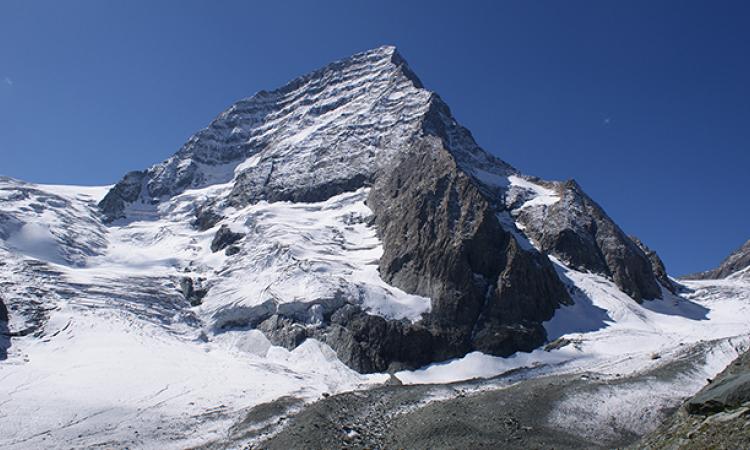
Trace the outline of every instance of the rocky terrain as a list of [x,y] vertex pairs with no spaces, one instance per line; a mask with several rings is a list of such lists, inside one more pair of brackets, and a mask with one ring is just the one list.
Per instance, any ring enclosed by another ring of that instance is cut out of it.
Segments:
[[626,234],[575,181],[548,181],[525,174],[481,148],[438,95],[426,89],[395,48],[387,46],[360,53],[233,104],[165,161],[126,175],[112,187],[38,185],[0,176],[0,448],[173,448],[302,447],[423,448],[480,446],[595,448],[627,445],[644,435],[750,345],[750,288],[740,251],[714,276],[675,281],[655,251]]
[[676,413],[657,429],[640,440],[633,448],[648,449],[734,449],[745,448],[750,442],[750,353],[744,353],[695,395],[685,402]]

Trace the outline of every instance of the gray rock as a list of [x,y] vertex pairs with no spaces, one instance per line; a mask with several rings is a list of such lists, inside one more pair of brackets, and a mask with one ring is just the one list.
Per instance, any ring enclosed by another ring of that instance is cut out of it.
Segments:
[[223,224],[216,233],[211,243],[210,247],[212,252],[216,252],[224,249],[238,241],[244,237],[243,233],[232,232],[230,228],[225,224]]
[[750,373],[750,352],[746,352],[741,355],[705,386],[702,390],[689,399],[661,425],[629,448],[636,449],[679,449],[700,450],[709,448],[714,449],[732,449],[747,448],[750,441]]
[[661,298],[661,291],[655,277],[650,260],[647,256],[581,188],[575,181],[571,180],[564,183],[551,183],[561,196],[560,200],[547,208],[543,216],[522,212],[517,219],[525,226],[525,230],[541,247],[542,251],[556,256],[573,267],[581,270],[594,272],[611,278],[621,290],[639,302],[645,299]]
[[630,236],[630,238],[644,253],[649,259],[651,263],[653,273],[658,282],[672,293],[674,294],[678,292],[680,286],[673,282],[669,277],[663,262],[657,253],[644,244],[641,240],[634,236]]
[[192,278],[185,277],[180,280],[180,290],[185,298],[190,304],[192,306],[196,306],[201,304],[203,299],[208,292],[208,289],[202,286],[202,285],[205,280],[199,278],[194,281]]
[[397,165],[381,176],[373,186],[367,202],[374,212],[384,251],[379,263],[380,273],[384,280],[406,291],[430,297],[432,301],[432,310],[425,322],[434,337],[434,359],[441,360],[477,350],[499,355],[507,355],[519,350],[532,349],[544,343],[545,335],[541,322],[551,318],[557,306],[571,301],[548,259],[536,252],[522,250],[515,238],[499,224],[494,207],[470,177],[459,168],[456,158],[444,147],[442,140],[430,137],[418,141],[410,148],[405,150]]
[[196,217],[193,224],[198,230],[203,231],[207,230],[213,227],[222,220],[225,218],[218,214],[212,209],[206,206],[196,208]]
[[125,217],[125,208],[127,205],[137,201],[141,196],[144,182],[147,178],[147,173],[142,171],[131,171],[108,192],[99,204],[101,210],[105,218],[108,222]]
[[710,384],[703,390],[686,403],[687,411],[693,414],[709,414],[718,412],[732,408],[736,408],[750,401],[750,372],[743,372],[745,373],[732,374]]
[[308,335],[305,326],[296,322],[291,318],[285,317],[278,314],[275,314],[270,317],[259,324],[257,329],[263,332],[272,344],[277,346],[281,346],[290,350],[295,348],[307,339]]

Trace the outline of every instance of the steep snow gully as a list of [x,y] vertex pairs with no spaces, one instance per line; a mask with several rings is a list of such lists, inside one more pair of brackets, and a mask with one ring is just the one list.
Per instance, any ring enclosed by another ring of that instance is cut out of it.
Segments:
[[[623,232],[575,182],[546,181],[526,175],[481,149],[437,95],[427,90],[393,47],[381,47],[328,65],[271,92],[262,91],[231,106],[165,162],[128,174],[114,186],[94,187],[40,185],[2,177],[0,185],[0,448],[116,447],[179,448],[211,444],[238,448],[284,431],[284,418],[329,395],[385,385],[443,384],[516,373],[515,383],[547,376],[594,374],[605,381],[640,376],[680,362],[690,365],[674,380],[572,393],[550,405],[545,419],[583,437],[617,428],[639,436],[657,427],[660,412],[692,394],[750,345],[750,283],[744,266],[719,279],[677,280],[669,278],[655,253]],[[410,410],[458,396],[459,389],[429,390]],[[483,384],[477,391],[507,389],[507,383]],[[277,405],[263,416],[257,408]],[[253,432],[237,433],[240,423]]]

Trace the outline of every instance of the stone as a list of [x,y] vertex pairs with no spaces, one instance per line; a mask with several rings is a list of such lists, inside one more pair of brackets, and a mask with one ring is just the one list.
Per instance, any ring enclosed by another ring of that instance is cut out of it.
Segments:
[[226,224],[223,224],[216,233],[211,243],[210,247],[212,252],[216,252],[224,249],[230,245],[233,244],[241,239],[245,236],[244,233],[233,232]]

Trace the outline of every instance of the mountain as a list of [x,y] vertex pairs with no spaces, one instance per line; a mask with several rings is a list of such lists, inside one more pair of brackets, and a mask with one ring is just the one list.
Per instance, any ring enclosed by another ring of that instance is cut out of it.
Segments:
[[[436,441],[411,441],[407,431],[418,425],[426,437],[444,428],[441,421],[423,420],[426,405],[439,400],[434,416],[446,419],[469,405],[489,413],[473,426],[493,428],[501,401],[531,428],[544,427],[557,443],[583,442],[602,447],[624,445],[657,426],[660,419],[747,348],[750,338],[750,285],[742,278],[673,281],[659,256],[638,239],[629,237],[575,181],[550,181],[527,175],[482,149],[437,94],[427,90],[394,47],[384,46],[337,61],[272,91],[262,91],[229,107],[167,160],[127,174],[113,186],[93,187],[42,185],[0,176],[0,394],[13,414],[0,417],[0,446],[12,449],[33,446],[172,448],[199,446],[235,448],[264,442],[286,448],[343,445],[359,433],[361,447],[436,446]],[[348,423],[335,409],[325,438],[310,444],[308,417],[327,417],[329,405],[343,404],[357,412]],[[523,406],[540,385],[549,401],[532,412]],[[459,447],[470,445],[462,431],[448,441]],[[466,392],[478,394],[464,405]]]
[[[228,224],[226,209],[238,210],[262,202],[314,203],[359,190],[369,210],[362,219],[373,223],[384,250],[377,267],[382,280],[408,293],[430,299],[429,310],[418,323],[402,323],[403,317],[371,315],[358,287],[339,281],[318,298],[308,295],[302,300],[270,294],[243,303],[243,310],[223,308],[214,327],[243,326],[261,327],[274,343],[291,347],[312,336],[332,346],[343,361],[362,372],[417,366],[458,356],[474,350],[505,356],[520,350],[529,351],[546,341],[542,322],[551,318],[556,308],[571,301],[546,254],[554,255],[574,267],[606,275],[637,301],[662,297],[649,259],[574,182],[556,183],[528,177],[480,148],[468,131],[457,123],[444,101],[425,88],[394,47],[382,47],[332,64],[270,92],[263,91],[228,108],[205,129],[193,136],[173,157],[146,170],[127,174],[99,203],[108,221],[131,220],[188,191],[224,184],[224,190],[197,202],[193,208],[198,229]],[[306,310],[315,307],[324,318],[319,328],[302,332],[296,325],[310,320]],[[321,283],[331,284],[328,271],[319,271],[310,277]],[[213,279],[205,280],[211,299]]]
[[688,275],[683,278],[690,279],[721,279],[729,277],[746,277],[750,276],[748,269],[750,266],[750,239],[739,248],[733,252],[726,258],[721,263],[718,267],[710,270],[694,274]]

